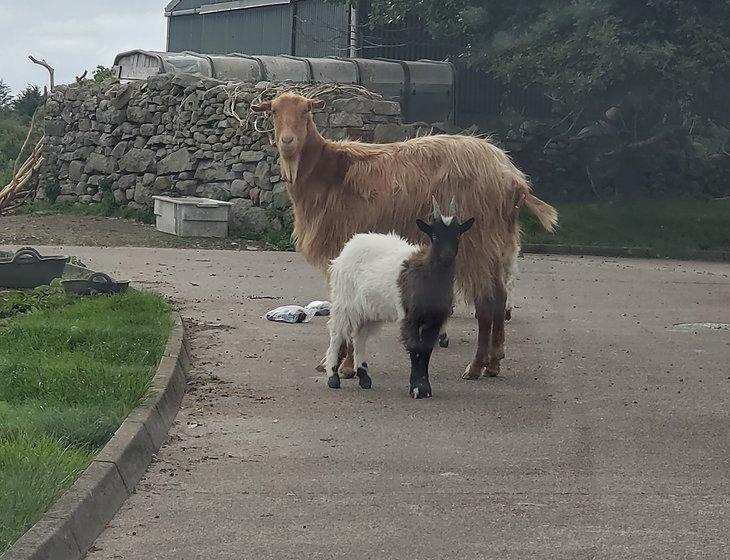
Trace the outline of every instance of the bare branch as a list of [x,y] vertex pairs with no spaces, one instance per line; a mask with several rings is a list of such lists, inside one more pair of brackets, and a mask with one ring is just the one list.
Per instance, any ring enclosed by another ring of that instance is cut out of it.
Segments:
[[55,85],[54,78],[55,71],[44,59],[40,60],[37,59],[31,55],[27,57],[35,64],[41,65],[47,69],[49,73],[50,83],[50,91],[53,91]]
[[85,70],[80,76],[76,76],[75,79],[77,83],[79,83],[84,80],[88,73],[88,70]]

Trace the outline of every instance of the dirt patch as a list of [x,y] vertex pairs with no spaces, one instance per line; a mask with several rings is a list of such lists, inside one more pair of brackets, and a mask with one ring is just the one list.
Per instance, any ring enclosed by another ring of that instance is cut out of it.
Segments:
[[0,245],[77,245],[82,246],[188,248],[240,250],[258,250],[266,248],[262,243],[233,238],[219,239],[193,238],[182,238],[159,232],[151,225],[120,218],[58,214],[33,214],[0,217]]

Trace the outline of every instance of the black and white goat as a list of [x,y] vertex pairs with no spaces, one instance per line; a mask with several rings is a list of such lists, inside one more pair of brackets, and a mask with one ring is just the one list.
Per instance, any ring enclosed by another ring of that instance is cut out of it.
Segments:
[[457,203],[452,198],[449,215],[443,216],[435,199],[433,199],[433,220],[431,225],[417,219],[418,228],[430,238],[430,244],[419,248],[396,234],[357,234],[346,244],[338,257],[332,261],[329,270],[331,305],[329,324],[330,343],[325,362],[329,388],[340,388],[340,379],[337,372],[339,349],[344,342],[351,342],[354,350],[354,361],[361,388],[370,389],[372,384],[366,359],[366,341],[383,323],[400,321],[402,341],[411,358],[410,394],[415,398],[431,397],[432,393],[428,377],[429,360],[442,328],[450,315],[453,303],[454,263],[458,252],[459,238],[474,224],[474,217],[462,223],[455,216]]

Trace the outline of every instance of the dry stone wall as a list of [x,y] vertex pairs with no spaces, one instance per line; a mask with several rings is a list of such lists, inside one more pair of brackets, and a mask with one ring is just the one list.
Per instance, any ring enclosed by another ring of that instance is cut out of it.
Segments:
[[[267,228],[281,228],[291,222],[290,202],[285,182],[281,179],[276,148],[270,144],[268,133],[255,131],[251,124],[242,124],[227,112],[233,90],[237,90],[236,112],[245,118],[250,102],[271,84],[245,85],[180,74],[172,75],[162,74],[143,81],[124,84],[110,80],[101,84],[85,83],[57,87],[46,105],[44,164],[40,174],[39,197],[54,196],[58,202],[91,204],[104,202],[144,211],[151,208],[153,195],[199,196],[232,202],[231,231],[260,232]],[[325,95],[326,107],[313,116],[319,130],[330,139],[350,138],[382,142],[399,140],[415,134],[414,125],[402,125],[399,103],[357,96]]]

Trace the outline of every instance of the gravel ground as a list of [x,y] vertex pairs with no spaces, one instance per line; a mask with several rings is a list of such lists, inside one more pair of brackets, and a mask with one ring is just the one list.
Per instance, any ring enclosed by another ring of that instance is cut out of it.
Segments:
[[145,224],[126,219],[94,216],[83,216],[63,214],[32,214],[0,217],[0,247],[7,245],[68,245],[116,247],[137,247],[215,249],[240,250],[261,248],[261,244],[236,238],[218,239],[185,239],[156,231],[153,225]]

